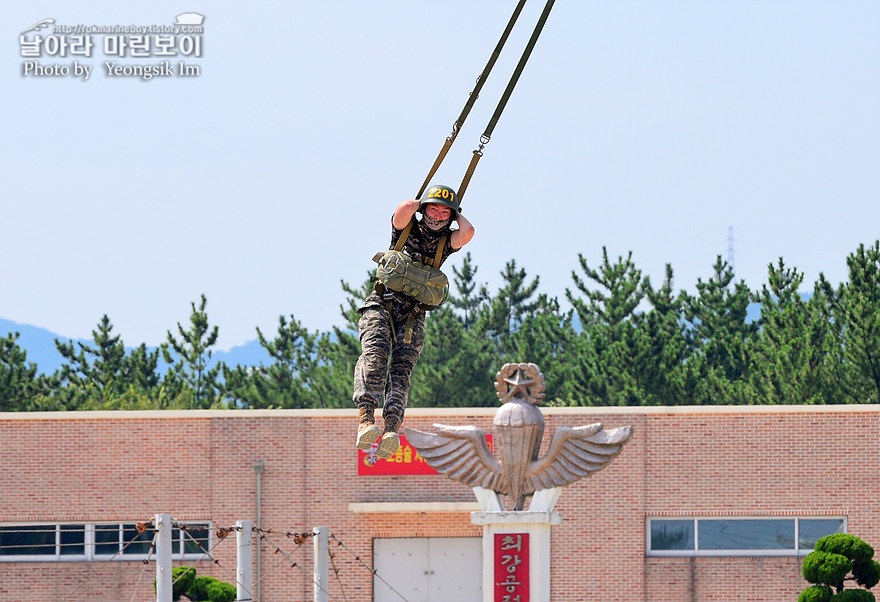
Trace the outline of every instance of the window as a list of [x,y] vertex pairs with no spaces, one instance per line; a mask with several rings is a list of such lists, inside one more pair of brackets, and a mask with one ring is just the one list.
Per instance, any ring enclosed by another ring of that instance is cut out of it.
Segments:
[[[150,530],[138,533],[134,522],[126,523],[44,524],[14,524],[0,525],[0,562],[21,561],[140,560],[146,559],[148,553],[155,555],[155,549],[150,550],[154,531]],[[189,560],[207,557],[207,552],[210,548],[210,527],[208,523],[201,522],[175,526],[172,532],[173,551],[172,555],[175,560]]]
[[784,517],[762,518],[713,518],[667,519],[649,518],[647,522],[647,554],[654,556],[736,555],[790,555],[805,554],[813,549],[817,540],[826,535],[845,531],[845,518],[794,518]]

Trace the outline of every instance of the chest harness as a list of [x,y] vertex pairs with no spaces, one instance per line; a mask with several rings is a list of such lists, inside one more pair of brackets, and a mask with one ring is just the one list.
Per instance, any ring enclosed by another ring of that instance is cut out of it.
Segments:
[[393,248],[387,251],[377,253],[372,259],[378,263],[376,283],[373,290],[383,298],[391,323],[392,338],[396,342],[397,338],[392,309],[393,291],[400,292],[414,298],[418,303],[408,315],[403,343],[411,343],[412,331],[416,315],[421,311],[433,310],[448,298],[448,279],[439,269],[443,259],[443,254],[449,234],[443,234],[439,239],[436,252],[432,258],[419,254],[412,256],[404,252],[404,246],[416,219],[412,218],[402,232]]

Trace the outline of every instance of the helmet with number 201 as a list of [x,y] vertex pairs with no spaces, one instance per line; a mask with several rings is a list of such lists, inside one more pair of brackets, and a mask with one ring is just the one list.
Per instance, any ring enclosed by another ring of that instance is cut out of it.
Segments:
[[450,208],[452,212],[452,218],[456,217],[459,212],[459,206],[456,193],[452,188],[444,185],[431,185],[425,192],[420,201],[419,210],[424,212],[424,206],[428,204],[435,204],[445,206]]

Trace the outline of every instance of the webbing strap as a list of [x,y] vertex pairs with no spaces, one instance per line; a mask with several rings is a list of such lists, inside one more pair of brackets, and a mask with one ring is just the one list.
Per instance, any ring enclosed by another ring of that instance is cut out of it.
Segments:
[[411,344],[413,327],[414,327],[415,316],[418,310],[417,308],[414,308],[407,317],[406,328],[403,341],[404,344]]
[[395,245],[394,248],[395,251],[402,251],[406,241],[415,221],[415,217],[413,216],[410,221],[407,225],[402,232]]
[[461,203],[461,199],[468,186],[478,163],[483,154],[481,150],[477,149],[473,153],[471,160],[460,185],[459,184],[458,192],[459,204]]
[[419,199],[447,154],[478,97],[480,92],[504,46],[525,4],[526,0],[519,0],[517,5],[503,33],[483,70],[477,79],[473,90],[469,95],[462,112],[453,124],[452,131],[446,139],[442,148],[432,167],[415,197]]
[[448,235],[444,234],[438,243],[438,246],[434,258],[432,265],[435,269],[439,269],[442,262],[442,257],[443,251],[445,247]]
[[551,10],[555,0],[547,0],[543,10],[519,61],[497,106],[480,140],[479,148],[475,149],[469,165],[458,190],[458,202],[460,210],[465,193],[478,163],[482,156],[484,147],[489,141],[496,125],[512,93],[538,39]]
[[[547,0],[547,1],[529,41],[493,115],[489,122],[481,140],[481,149],[488,141],[501,114],[517,82],[534,47],[552,8],[555,0]],[[462,194],[459,191],[459,200]]]

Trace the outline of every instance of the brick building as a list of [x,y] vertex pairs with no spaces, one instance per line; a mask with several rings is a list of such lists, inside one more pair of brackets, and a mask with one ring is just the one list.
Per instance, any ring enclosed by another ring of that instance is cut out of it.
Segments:
[[[144,564],[150,540],[129,544],[136,523],[166,512],[188,530],[177,533],[176,563],[196,566],[198,573],[231,582],[236,578],[235,537],[219,538],[216,531],[243,519],[258,520],[263,536],[254,598],[264,602],[312,599],[312,541],[299,545],[292,535],[325,525],[332,532],[330,599],[363,602],[374,599],[481,600],[472,579],[479,574],[480,527],[471,524],[470,512],[478,509],[471,490],[440,475],[359,475],[359,456],[354,448],[355,410],[258,410],[248,411],[0,413],[0,601],[153,601],[154,564]],[[800,574],[801,560],[819,534],[843,530],[880,545],[879,406],[802,406],[784,407],[543,408],[546,424],[542,454],[555,427],[603,422],[607,428],[634,425],[635,436],[607,469],[565,488],[556,507],[563,521],[552,529],[552,600],[560,601],[594,600],[680,602],[795,600],[806,584]],[[477,425],[490,433],[495,408],[413,409],[408,410],[406,426],[431,431],[433,423]]]

